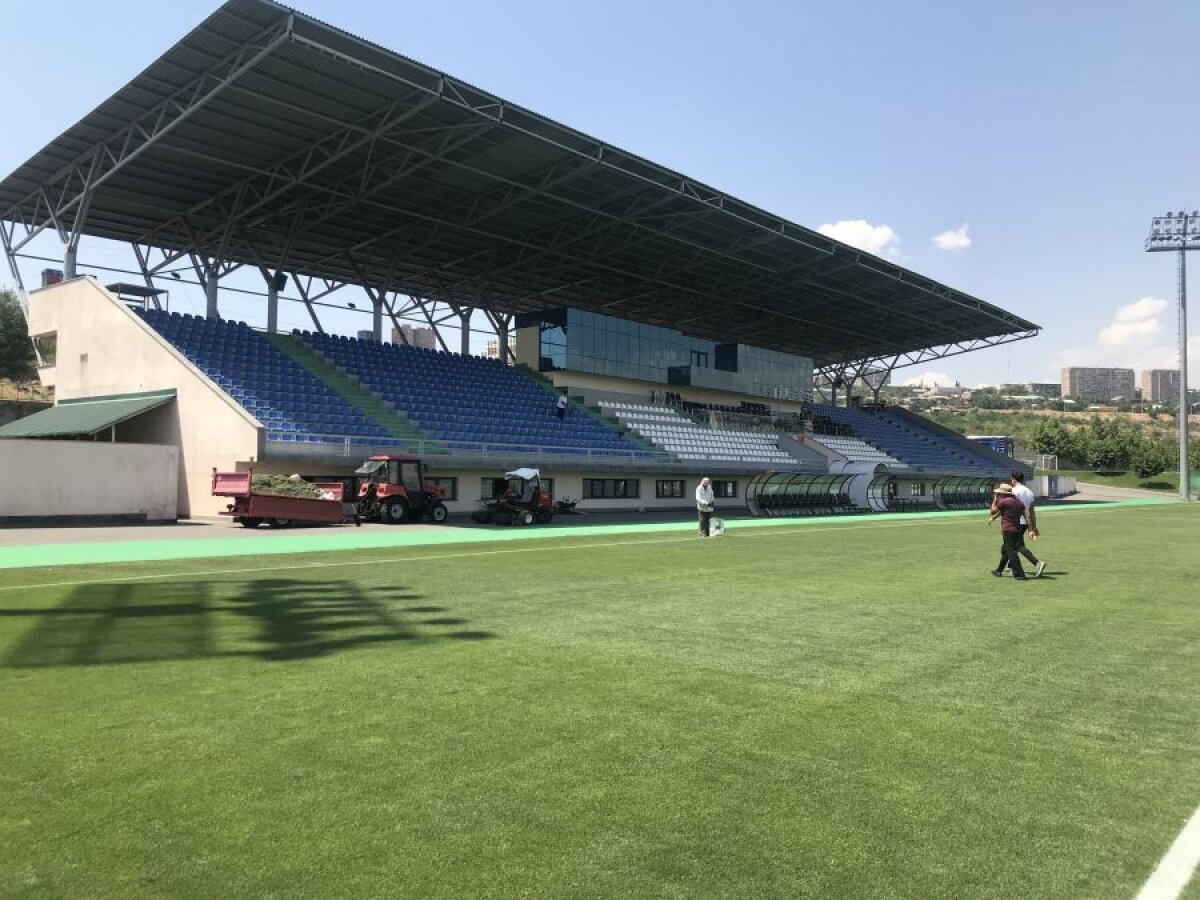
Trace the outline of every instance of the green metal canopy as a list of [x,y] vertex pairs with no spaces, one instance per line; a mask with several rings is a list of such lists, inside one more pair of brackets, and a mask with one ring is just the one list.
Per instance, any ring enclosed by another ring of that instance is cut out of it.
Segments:
[[48,438],[95,435],[116,425],[167,403],[176,398],[175,388],[156,391],[106,396],[63,401],[55,406],[0,427],[0,438]]

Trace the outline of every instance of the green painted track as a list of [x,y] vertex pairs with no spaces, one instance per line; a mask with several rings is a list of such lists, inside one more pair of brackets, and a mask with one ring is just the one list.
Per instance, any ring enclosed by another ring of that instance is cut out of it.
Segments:
[[[461,527],[372,529],[365,531],[348,526],[255,534],[238,533],[238,537],[70,543],[0,546],[0,569],[49,567],[212,558],[472,544],[505,541],[545,540],[555,538],[610,536],[693,531],[697,526],[689,520],[680,522],[583,526],[577,525],[517,527]],[[870,522],[921,522],[935,518],[978,517],[984,510],[962,510],[919,514],[876,514],[852,516],[748,519],[727,520],[727,532],[776,527],[848,525]],[[1065,505],[1046,507],[1041,514],[1054,516],[1060,512],[1169,504],[1174,500],[1151,498],[1100,504]]]

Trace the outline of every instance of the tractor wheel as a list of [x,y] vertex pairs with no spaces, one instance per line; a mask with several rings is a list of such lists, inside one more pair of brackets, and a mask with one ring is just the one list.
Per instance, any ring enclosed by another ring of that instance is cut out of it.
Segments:
[[238,520],[243,527],[252,529],[259,527],[262,523],[262,519],[258,517],[243,517]]
[[518,520],[521,525],[532,525],[535,520],[534,512],[527,510],[520,512]]
[[509,526],[513,524],[513,517],[512,513],[506,510],[498,510],[493,514],[492,519],[494,524],[502,526]]
[[553,517],[553,511],[549,509],[542,509],[537,512],[536,517],[538,524],[549,524]]
[[268,518],[267,523],[269,528],[284,528],[290,526],[292,519],[278,517],[269,519]]
[[441,503],[437,503],[430,508],[429,517],[433,523],[441,524],[448,518],[448,509]]
[[403,499],[395,498],[387,502],[381,507],[380,514],[381,520],[388,524],[402,524],[409,518],[409,508],[407,503]]

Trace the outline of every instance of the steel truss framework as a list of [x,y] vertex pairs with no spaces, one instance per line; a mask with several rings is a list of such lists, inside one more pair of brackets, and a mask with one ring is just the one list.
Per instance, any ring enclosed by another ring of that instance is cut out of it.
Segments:
[[810,357],[831,382],[1033,336],[1038,326],[997,307],[780,218],[268,0],[230,0],[127,85],[0,183],[0,236],[20,287],[15,258],[36,236],[53,229],[66,247],[65,270],[72,275],[81,234],[131,243],[146,282],[189,264],[214,298],[218,279],[242,265],[260,270],[269,287],[288,274],[318,329],[322,328],[314,303],[346,285],[361,285],[372,301],[376,334],[383,319],[420,314],[447,348],[440,326],[458,320],[463,337],[472,310],[484,310],[503,340],[515,314],[567,306],[678,329],[707,339],[753,345]]

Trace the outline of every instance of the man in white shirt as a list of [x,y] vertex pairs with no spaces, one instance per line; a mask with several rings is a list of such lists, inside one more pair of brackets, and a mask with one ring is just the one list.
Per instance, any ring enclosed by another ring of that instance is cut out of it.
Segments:
[[[1029,533],[1031,540],[1036,540],[1039,535],[1034,507],[1036,498],[1032,490],[1024,484],[1024,474],[1019,471],[1011,473],[1012,495],[1022,502],[1025,512],[1020,521],[1020,531],[1017,542],[1017,552],[1026,558],[1034,567],[1033,577],[1041,576],[1045,568],[1045,563],[1037,558],[1025,545],[1024,540],[1025,532]],[[1004,565],[1002,561],[999,567],[999,573],[1003,572]],[[997,570],[993,570],[993,574],[997,574]]]
[[695,492],[695,497],[699,520],[699,531],[701,537],[709,537],[710,523],[714,509],[714,495],[711,485],[711,479],[703,476]]

